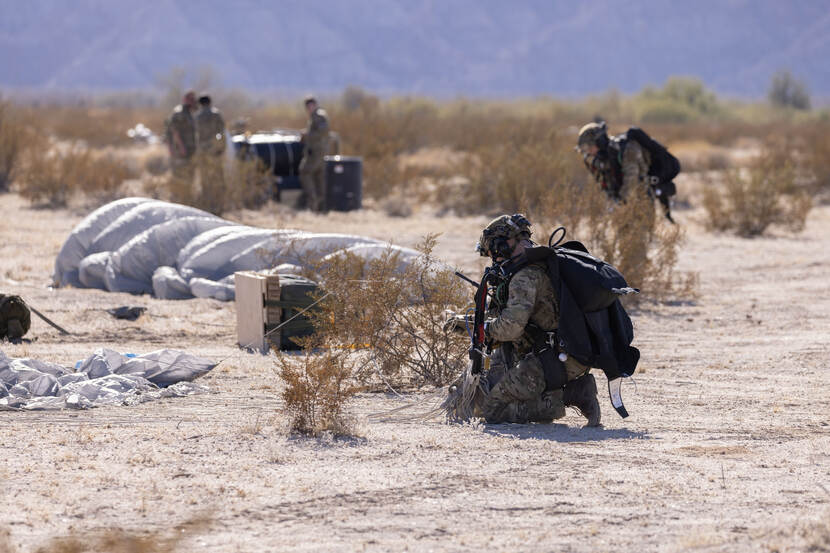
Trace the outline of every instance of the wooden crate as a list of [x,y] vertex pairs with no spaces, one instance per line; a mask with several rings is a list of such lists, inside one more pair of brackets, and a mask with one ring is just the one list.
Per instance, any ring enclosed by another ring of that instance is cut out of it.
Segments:
[[253,349],[264,353],[268,352],[272,344],[279,348],[280,338],[279,330],[268,334],[265,327],[279,324],[281,316],[281,307],[266,305],[267,300],[280,300],[280,287],[278,275],[263,274],[252,271],[241,271],[234,274],[235,288],[235,303],[237,319],[237,326],[238,344],[245,349]]

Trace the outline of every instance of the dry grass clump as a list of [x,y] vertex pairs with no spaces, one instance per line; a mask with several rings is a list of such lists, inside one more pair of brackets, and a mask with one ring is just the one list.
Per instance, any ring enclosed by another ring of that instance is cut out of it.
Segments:
[[[532,212],[535,228],[553,228],[562,223],[569,233],[566,240],[575,239],[583,242],[592,254],[615,266],[625,277],[629,285],[641,289],[642,295],[629,297],[628,302],[645,299],[656,301],[694,297],[697,278],[695,274],[680,273],[675,270],[679,251],[684,238],[682,226],[669,224],[662,216],[662,209],[644,193],[629,193],[625,202],[615,203],[593,182],[583,186],[564,184],[549,190]],[[533,238],[547,245],[547,236],[540,234]]]
[[443,330],[447,310],[461,311],[469,301],[471,294],[449,269],[442,267],[432,255],[436,237],[428,236],[419,247],[421,256],[404,268],[398,253],[391,249],[376,259],[368,261],[348,253],[317,264],[316,278],[325,292],[317,308],[308,313],[316,332],[300,340],[305,350],[300,356],[284,354],[279,355],[279,373],[286,386],[282,395],[292,431],[310,435],[324,433],[349,434],[349,425],[345,410],[350,397],[362,389],[378,389],[383,386],[445,385],[457,377],[467,362],[467,338]]
[[22,155],[25,148],[28,134],[22,122],[19,114],[9,102],[0,101],[0,192],[7,191],[20,167]]
[[143,192],[151,197],[193,206],[218,215],[233,209],[242,208],[252,209],[261,207],[273,196],[273,177],[264,170],[260,160],[236,160],[228,166],[224,166],[224,160],[201,163],[197,156],[192,161],[192,179],[182,178],[172,173],[163,172],[159,175],[151,175],[143,180]]
[[278,359],[280,376],[285,384],[282,394],[285,405],[284,409],[289,416],[289,429],[293,432],[315,436],[328,432],[338,435],[351,435],[351,430],[345,411],[347,402],[359,389],[354,383],[353,377],[354,362],[350,357],[348,350],[337,349],[336,345],[319,335],[310,340],[305,340],[306,350],[299,356],[280,355]]
[[720,231],[731,231],[740,236],[749,237],[760,235],[772,225],[780,225],[794,232],[803,230],[807,216],[812,206],[812,199],[806,187],[798,182],[796,165],[785,149],[768,150],[758,158],[752,166],[745,170],[733,170],[725,172],[723,183],[717,185],[710,182],[704,189],[703,202],[710,227]]
[[42,138],[30,145],[24,153],[22,167],[17,183],[17,187],[21,196],[34,203],[42,203],[52,206],[64,206],[73,195],[82,194],[99,202],[107,202],[118,197],[120,188],[124,181],[132,175],[123,162],[112,156],[96,156],[87,148],[77,144],[62,148],[55,147],[47,140]]
[[[206,532],[211,522],[206,518],[195,518],[174,527],[166,531],[158,531],[151,533],[126,531],[118,528],[95,532],[81,536],[72,535],[64,537],[57,537],[50,540],[44,545],[34,551],[39,553],[172,553],[185,549],[185,541]],[[0,540],[0,550],[4,553],[14,553],[10,545],[7,550],[2,548],[3,544]]]
[[315,318],[314,326],[329,336],[336,336],[343,346],[364,346],[370,351],[370,360],[357,371],[355,377],[370,385],[374,377],[381,376],[386,382],[404,386],[445,385],[457,376],[466,363],[466,338],[443,330],[447,311],[460,312],[470,301],[471,295],[466,285],[433,257],[432,252],[436,242],[436,236],[427,236],[418,248],[422,255],[402,269],[398,254],[390,250],[378,259],[367,262],[353,255],[337,256],[321,274],[321,285],[332,295]]
[[824,121],[824,124],[814,125],[805,132],[805,142],[803,150],[803,164],[809,178],[812,182],[816,193],[822,195],[826,201],[830,196],[830,124]]

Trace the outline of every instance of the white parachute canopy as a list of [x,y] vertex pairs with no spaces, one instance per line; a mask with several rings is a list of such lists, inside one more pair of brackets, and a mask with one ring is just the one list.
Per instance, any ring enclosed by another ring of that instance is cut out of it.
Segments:
[[176,397],[206,392],[207,388],[190,382],[216,367],[213,361],[177,350],[165,349],[138,356],[123,354],[103,347],[78,364],[74,371],[57,364],[26,358],[9,358],[0,351],[0,410],[21,409],[82,409],[104,405],[130,405],[164,397]]
[[145,293],[164,299],[182,299],[204,297],[227,301],[234,299],[233,272],[245,270],[263,270],[281,267],[299,270],[312,259],[324,259],[348,252],[370,261],[390,248],[398,253],[402,269],[418,256],[417,251],[362,236],[281,229],[265,229],[236,224],[192,207],[144,198],[126,198],[103,206],[86,217],[69,235],[55,261],[54,285],[95,288],[116,292]]

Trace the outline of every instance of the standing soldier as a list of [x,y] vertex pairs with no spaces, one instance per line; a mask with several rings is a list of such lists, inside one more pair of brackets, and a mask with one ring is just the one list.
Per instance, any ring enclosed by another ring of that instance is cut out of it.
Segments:
[[167,143],[171,158],[171,166],[173,174],[173,180],[171,190],[173,202],[191,203],[193,198],[192,190],[194,173],[193,158],[196,151],[196,141],[195,124],[193,116],[196,104],[195,92],[191,90],[185,93],[181,104],[175,107],[172,113],[165,122],[165,142]]
[[326,112],[318,106],[316,99],[310,96],[305,99],[304,105],[309,117],[308,125],[302,136],[302,141],[304,145],[303,156],[299,168],[300,178],[305,198],[305,206],[314,211],[327,212],[326,197],[325,167],[324,158],[328,154],[329,131],[329,125]]
[[200,109],[195,118],[198,156],[201,184],[201,206],[214,214],[220,214],[224,205],[225,187],[223,168],[223,155],[226,148],[225,123],[220,111],[211,105],[211,99],[209,95],[203,94],[199,99]]

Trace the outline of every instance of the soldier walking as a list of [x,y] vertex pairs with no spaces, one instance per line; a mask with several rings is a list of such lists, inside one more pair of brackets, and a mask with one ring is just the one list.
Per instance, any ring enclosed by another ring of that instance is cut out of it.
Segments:
[[310,96],[305,99],[304,105],[309,117],[308,124],[302,135],[302,141],[304,145],[303,156],[299,168],[300,178],[305,200],[305,206],[313,211],[324,212],[328,210],[326,195],[325,166],[324,157],[328,154],[329,138],[329,126],[326,111],[319,107],[315,98]]
[[223,155],[226,149],[225,122],[219,110],[212,106],[210,95],[203,94],[199,98],[200,109],[195,118],[197,145],[197,155],[201,184],[201,193],[200,206],[214,214],[220,214],[224,208],[226,194],[223,164]]

